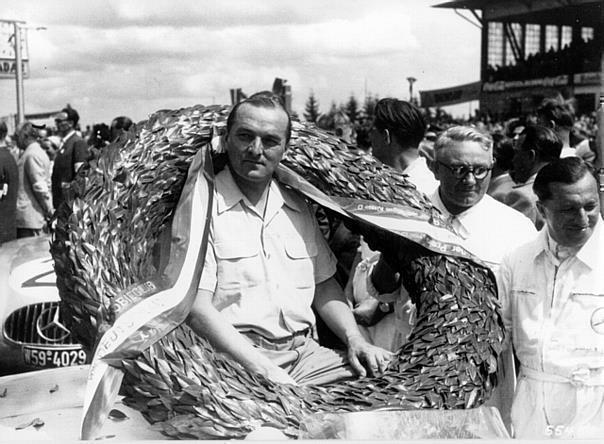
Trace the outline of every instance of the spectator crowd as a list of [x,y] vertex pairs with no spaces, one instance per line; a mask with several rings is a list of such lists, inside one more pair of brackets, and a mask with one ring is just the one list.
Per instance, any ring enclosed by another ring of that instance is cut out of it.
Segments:
[[44,232],[48,232],[55,211],[65,199],[69,189],[69,185],[82,165],[100,154],[103,148],[132,127],[132,121],[126,116],[117,117],[108,125],[103,123],[88,127],[82,132],[79,123],[80,117],[76,110],[68,105],[53,117],[55,125],[51,128],[28,121],[23,122],[17,126],[15,134],[9,136],[6,123],[0,121],[0,244],[14,239],[40,235]]

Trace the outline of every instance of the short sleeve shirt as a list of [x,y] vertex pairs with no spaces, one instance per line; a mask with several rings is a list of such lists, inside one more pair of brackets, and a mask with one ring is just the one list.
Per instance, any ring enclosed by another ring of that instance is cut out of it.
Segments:
[[313,326],[315,319],[311,306],[314,297],[315,285],[332,277],[336,269],[336,260],[320,231],[316,220],[306,202],[298,195],[281,187],[273,180],[270,185],[266,201],[266,209],[263,214],[254,207],[237,186],[228,167],[216,175],[215,202],[213,207],[209,246],[199,288],[213,292],[213,305],[241,332],[252,331],[271,339],[279,339]]

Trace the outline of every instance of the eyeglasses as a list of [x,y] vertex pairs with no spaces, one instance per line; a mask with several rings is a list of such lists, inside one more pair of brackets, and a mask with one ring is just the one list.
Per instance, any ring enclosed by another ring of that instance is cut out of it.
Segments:
[[493,168],[493,166],[489,167],[481,166],[469,166],[465,165],[455,166],[448,165],[439,161],[438,162],[439,164],[447,168],[453,175],[457,179],[461,179],[466,177],[471,172],[477,180],[482,180],[486,178],[489,173]]

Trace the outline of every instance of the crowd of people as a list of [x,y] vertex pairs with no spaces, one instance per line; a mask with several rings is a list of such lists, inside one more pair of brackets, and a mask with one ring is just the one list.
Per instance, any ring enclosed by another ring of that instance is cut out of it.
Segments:
[[489,82],[502,81],[511,81],[523,79],[531,79],[588,72],[600,72],[600,50],[597,40],[592,38],[588,40],[582,39],[574,40],[559,50],[555,50],[552,46],[547,52],[536,52],[519,59],[515,63],[502,66],[498,65],[494,66],[490,65],[487,68],[487,78]]
[[[498,387],[491,401],[518,438],[573,437],[598,437],[604,432],[603,380],[604,358],[600,326],[594,320],[604,309],[601,300],[604,288],[602,230],[597,182],[590,164],[593,152],[585,161],[579,148],[570,145],[569,128],[556,111],[568,109],[554,101],[545,101],[539,110],[541,120],[518,130],[512,142],[512,160],[509,175],[513,186],[532,192],[530,211],[522,212],[487,194],[497,157],[492,136],[473,126],[453,126],[441,132],[432,143],[425,140],[427,125],[419,108],[398,99],[382,99],[377,103],[371,136],[372,154],[406,174],[448,219],[462,246],[483,260],[496,276],[508,336],[507,351],[501,357]],[[290,118],[279,101],[263,93],[247,99],[232,110],[224,141],[229,165],[217,175],[211,234],[198,295],[188,320],[193,329],[248,369],[275,381],[299,384],[330,382],[335,378],[380,374],[392,353],[405,343],[414,323],[414,308],[392,258],[397,252],[372,251],[375,240],[363,239],[346,281],[335,279],[339,257],[327,245],[311,206],[278,184],[272,175],[289,142]],[[341,348],[330,350],[313,332],[320,318],[337,337]],[[518,359],[519,368],[515,370],[513,355]]]
[[[517,438],[571,437],[592,438],[604,436],[604,356],[602,320],[604,316],[604,233],[600,213],[598,187],[592,166],[596,154],[585,140],[577,141],[570,138],[575,120],[571,107],[561,100],[545,99],[533,120],[518,121],[493,135],[479,125],[455,125],[445,128],[429,127],[421,110],[410,103],[390,97],[377,101],[370,136],[372,156],[404,173],[447,219],[460,244],[486,264],[496,278],[507,337],[507,350],[501,357],[498,387],[490,401]],[[187,321],[193,330],[252,372],[284,384],[321,384],[344,378],[381,374],[395,350],[405,343],[414,324],[414,307],[396,265],[396,252],[377,251],[375,238],[357,239],[344,228],[323,234],[312,205],[279,183],[273,175],[289,143],[292,119],[277,96],[263,92],[250,96],[231,110],[222,142],[229,162],[215,177],[210,236],[197,296]],[[90,154],[88,145],[76,132],[77,116],[67,108],[54,117],[61,140],[50,176],[50,158],[41,146],[38,129],[27,121],[17,128],[18,169],[7,175],[8,191],[0,186],[4,199],[18,201],[17,235],[36,235],[64,198],[64,188]],[[329,347],[316,331],[320,320],[339,341],[339,346]],[[0,149],[0,160],[11,157]],[[347,246],[343,249],[329,248],[335,244]]]
[[100,151],[123,132],[131,128],[132,122],[129,118],[122,116],[115,118],[110,125],[97,124],[83,132],[79,126],[79,114],[73,107],[68,106],[54,116],[55,127],[51,129],[26,121],[19,124],[14,135],[9,136],[7,126],[4,122],[0,122],[0,216],[0,244],[19,238],[37,236],[48,230],[54,213],[64,200],[69,189],[69,185],[82,165],[98,155]]

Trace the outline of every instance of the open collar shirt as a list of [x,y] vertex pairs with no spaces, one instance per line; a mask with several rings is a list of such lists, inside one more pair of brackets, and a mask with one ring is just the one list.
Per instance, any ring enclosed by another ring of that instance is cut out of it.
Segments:
[[600,371],[600,384],[604,385],[604,299],[604,232],[603,221],[599,220],[590,238],[576,254],[560,262],[550,249],[546,229],[542,230],[536,240],[522,247],[506,258],[502,266],[499,281],[503,307],[504,321],[508,331],[512,332],[513,344],[521,364],[529,369],[570,379],[589,377],[590,369]]
[[487,263],[492,270],[496,272],[505,254],[534,238],[537,231],[531,221],[521,213],[497,201],[490,196],[485,194],[477,204],[465,211],[456,215],[452,215],[441,200],[438,188],[431,196],[432,203],[449,219],[455,232],[463,239],[462,245],[472,253]]
[[553,250],[555,244],[548,239],[547,228],[543,229],[535,240],[519,248],[503,260],[498,281],[504,322],[507,331],[512,333],[512,343],[521,365],[519,381],[512,408],[512,420],[517,438],[546,438],[550,436],[591,439],[604,437],[604,312],[604,223],[599,220],[589,240],[579,251],[566,258]]
[[270,339],[280,339],[313,326],[315,318],[311,308],[316,284],[325,281],[335,273],[336,261],[320,231],[316,220],[305,201],[298,195],[279,186],[275,180],[271,181],[266,199],[266,210],[260,211],[251,204],[236,184],[228,166],[215,177],[216,185],[209,246],[199,288],[213,292],[213,305],[241,332],[251,331]]

